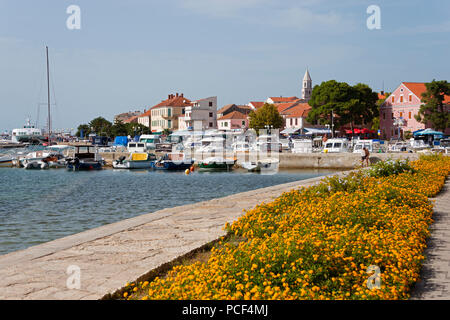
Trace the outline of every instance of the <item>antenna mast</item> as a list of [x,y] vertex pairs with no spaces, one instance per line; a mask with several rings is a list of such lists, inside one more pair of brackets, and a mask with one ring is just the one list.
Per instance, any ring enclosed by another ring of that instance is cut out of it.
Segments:
[[51,143],[51,125],[50,106],[51,102],[50,101],[50,88],[49,69],[49,63],[48,50],[48,46],[46,46],[46,51],[47,69],[47,83],[48,89],[47,87],[48,98],[48,102],[47,100],[48,106],[48,144],[50,147]]

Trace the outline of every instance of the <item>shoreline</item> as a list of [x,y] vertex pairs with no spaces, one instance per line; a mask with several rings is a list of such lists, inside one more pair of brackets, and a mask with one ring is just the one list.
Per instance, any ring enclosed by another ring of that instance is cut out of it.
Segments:
[[[126,282],[134,280],[161,266],[185,255],[225,235],[223,228],[226,222],[232,222],[243,214],[243,210],[247,210],[262,202],[269,201],[291,189],[316,183],[326,176],[322,176],[258,189],[198,203],[165,209],[124,220],[0,256],[0,280],[0,299],[98,299],[121,289]],[[66,288],[67,268],[72,265],[79,266],[81,271],[81,288],[78,290]],[[346,171],[332,174],[346,174]]]

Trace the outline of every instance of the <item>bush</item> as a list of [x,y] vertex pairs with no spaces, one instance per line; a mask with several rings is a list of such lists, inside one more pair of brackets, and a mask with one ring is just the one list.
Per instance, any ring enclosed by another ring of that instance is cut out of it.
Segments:
[[382,161],[378,162],[370,167],[367,171],[368,175],[375,178],[386,177],[393,175],[397,175],[406,172],[414,173],[415,171],[408,160],[395,160],[389,159],[386,161]]

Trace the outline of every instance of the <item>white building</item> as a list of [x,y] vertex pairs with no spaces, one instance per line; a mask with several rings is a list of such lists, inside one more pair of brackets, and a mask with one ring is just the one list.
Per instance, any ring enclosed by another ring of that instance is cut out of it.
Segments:
[[304,76],[302,86],[302,100],[309,101],[311,97],[312,93],[312,80],[309,73],[308,69],[307,69]]
[[217,129],[217,96],[207,98],[194,101],[192,101],[192,106],[186,106],[184,116],[178,118],[178,130],[198,130]]

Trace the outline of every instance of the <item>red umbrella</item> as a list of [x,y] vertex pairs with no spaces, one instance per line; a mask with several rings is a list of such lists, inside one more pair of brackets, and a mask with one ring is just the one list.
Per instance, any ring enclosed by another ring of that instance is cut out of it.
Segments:
[[360,134],[361,132],[361,130],[357,128],[355,128],[354,131],[356,134]]

